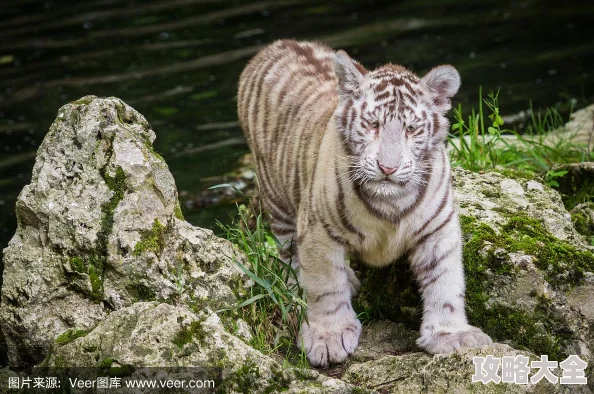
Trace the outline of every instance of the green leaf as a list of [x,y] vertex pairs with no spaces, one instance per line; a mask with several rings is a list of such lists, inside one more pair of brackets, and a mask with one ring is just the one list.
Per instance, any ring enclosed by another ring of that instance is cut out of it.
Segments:
[[263,298],[266,296],[263,294],[259,294],[257,295],[252,297],[244,301],[236,306],[236,308],[242,308],[253,303],[258,300]]
[[260,278],[253,273],[246,267],[241,263],[239,261],[235,260],[236,263],[244,273],[246,273],[248,276],[262,287],[268,290],[270,290],[270,284],[267,280],[263,279]]

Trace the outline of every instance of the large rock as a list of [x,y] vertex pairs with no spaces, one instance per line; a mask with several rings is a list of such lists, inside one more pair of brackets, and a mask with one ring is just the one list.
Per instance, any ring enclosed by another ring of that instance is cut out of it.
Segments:
[[31,181],[20,193],[16,206],[18,229],[4,252],[4,273],[0,325],[8,342],[10,364],[14,367],[30,366],[43,360],[53,339],[68,329],[90,330],[106,317],[108,313],[142,300],[188,301],[200,308],[217,308],[232,305],[235,299],[231,285],[240,281],[240,275],[234,267],[233,259],[241,259],[228,242],[215,237],[211,231],[193,227],[181,217],[174,180],[165,162],[151,147],[155,134],[143,116],[116,98],[99,99],[89,96],[63,107],[39,149]]
[[[412,353],[401,355],[387,355],[372,361],[353,365],[348,368],[343,376],[344,380],[351,383],[358,383],[363,387],[375,389],[383,393],[400,393],[404,394],[415,393],[480,393],[484,394],[503,393],[590,393],[589,387],[583,386],[565,386],[551,384],[545,378],[536,384],[492,383],[484,384],[480,382],[472,383],[472,377],[475,372],[474,357],[485,357],[489,355],[499,358],[507,356],[525,356],[532,360],[539,360],[536,356],[528,352],[516,350],[506,345],[494,344],[480,349],[463,349],[449,356],[437,355],[432,357],[424,353]],[[552,372],[559,377],[559,369]]]
[[147,377],[148,373],[142,367],[200,367],[199,375],[191,378],[198,379],[213,378],[218,392],[254,393],[259,392],[288,392],[351,393],[354,387],[337,379],[331,379],[314,371],[303,371],[285,368],[269,357],[252,348],[237,337],[228,333],[215,313],[196,312],[184,305],[173,305],[155,302],[140,302],[112,313],[93,330],[88,333],[73,336],[68,340],[57,340],[51,354],[43,364],[44,367],[57,367],[66,365],[125,370],[131,366],[129,378]]

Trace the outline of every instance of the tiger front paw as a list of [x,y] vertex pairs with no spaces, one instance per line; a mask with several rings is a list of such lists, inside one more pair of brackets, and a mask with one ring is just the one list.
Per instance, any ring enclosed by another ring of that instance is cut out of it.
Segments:
[[[336,319],[333,323],[326,319],[322,321],[318,321],[310,319],[309,324],[304,322],[301,327],[298,338],[298,343],[305,352],[308,360],[312,366],[327,368],[329,364],[342,362],[356,349],[361,331],[361,324],[353,312],[352,315],[345,319]],[[340,320],[340,324],[335,322]]]
[[492,344],[492,339],[479,328],[473,326],[469,326],[466,329],[458,331],[439,330],[433,333],[425,334],[417,340],[417,344],[430,354],[448,354],[453,352],[457,349],[463,347],[472,348]]

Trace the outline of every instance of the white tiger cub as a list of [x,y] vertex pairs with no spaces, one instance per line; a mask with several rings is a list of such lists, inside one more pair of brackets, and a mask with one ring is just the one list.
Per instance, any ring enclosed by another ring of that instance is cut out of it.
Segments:
[[362,327],[351,305],[351,298],[359,288],[359,282],[345,260],[346,253],[355,253],[370,265],[385,266],[407,253],[422,295],[423,315],[418,345],[430,353],[449,353],[460,347],[474,347],[492,343],[491,339],[479,329],[468,324],[465,312],[465,286],[461,254],[461,233],[457,211],[454,206],[445,140],[449,125],[444,115],[450,108],[450,98],[459,90],[460,78],[454,67],[447,65],[435,67],[422,79],[401,66],[388,64],[370,72],[342,51],[337,52],[319,43],[280,40],[264,48],[247,65],[239,80],[238,115],[256,162],[260,193],[264,207],[270,216],[272,231],[285,244],[280,255],[292,262],[306,295],[308,323],[303,323],[298,340],[312,366],[323,366],[345,360],[356,348]]

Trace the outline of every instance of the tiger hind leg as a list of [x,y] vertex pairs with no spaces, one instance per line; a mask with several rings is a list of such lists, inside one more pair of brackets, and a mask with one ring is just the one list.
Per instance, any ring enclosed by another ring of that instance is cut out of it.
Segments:
[[285,264],[289,264],[294,271],[294,275],[290,275],[287,283],[291,286],[297,283],[296,278],[298,277],[300,266],[299,257],[296,251],[295,245],[296,229],[287,223],[276,220],[272,217],[271,222],[271,230],[279,242],[279,257]]

